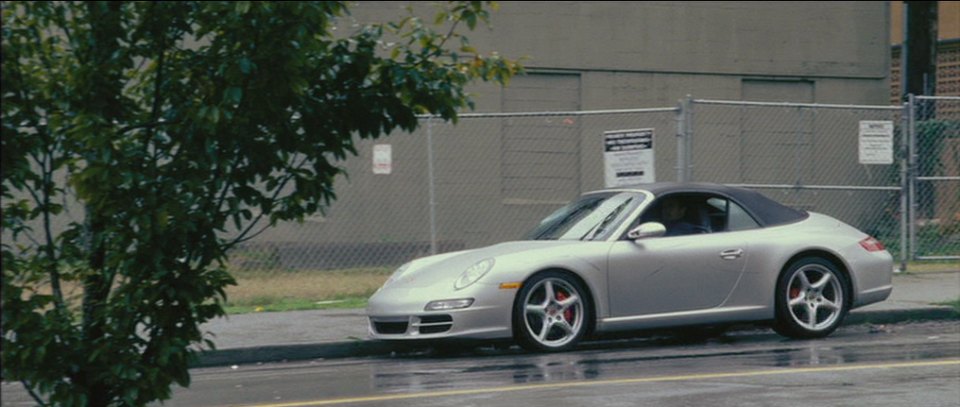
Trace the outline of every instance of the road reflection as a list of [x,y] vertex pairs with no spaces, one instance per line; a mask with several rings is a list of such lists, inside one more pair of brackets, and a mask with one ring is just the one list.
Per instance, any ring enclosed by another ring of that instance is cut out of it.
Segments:
[[875,345],[868,342],[846,343],[842,340],[790,341],[772,334],[725,336],[693,341],[686,337],[667,336],[589,344],[576,351],[556,354],[530,354],[515,348],[508,350],[480,349],[463,349],[459,352],[428,352],[379,360],[368,365],[372,389],[385,393],[419,391],[438,391],[480,386],[501,386],[582,381],[628,377],[666,375],[684,372],[711,372],[738,369],[805,367],[960,357],[960,346],[955,342],[932,341],[919,347],[917,343],[895,344],[879,341]]

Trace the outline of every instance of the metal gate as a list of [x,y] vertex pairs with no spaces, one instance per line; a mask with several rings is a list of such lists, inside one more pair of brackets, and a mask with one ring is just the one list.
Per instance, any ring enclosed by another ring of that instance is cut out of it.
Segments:
[[908,102],[910,135],[908,161],[909,233],[910,258],[920,260],[941,260],[960,259],[960,97],[910,96]]

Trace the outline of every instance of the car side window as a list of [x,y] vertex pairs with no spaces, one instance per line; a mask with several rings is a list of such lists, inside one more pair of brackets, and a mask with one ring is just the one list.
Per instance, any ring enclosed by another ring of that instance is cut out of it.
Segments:
[[633,227],[646,222],[658,222],[664,225],[666,229],[665,237],[707,233],[711,232],[704,201],[709,197],[702,194],[671,194],[659,198],[647,208],[641,217],[634,223]]
[[632,223],[632,228],[646,222],[658,222],[663,224],[666,229],[665,237],[755,229],[761,227],[740,205],[724,197],[712,194],[694,193],[669,194],[653,202],[636,221]]
[[755,229],[761,227],[743,208],[734,202],[729,201],[729,208],[727,226],[727,231],[735,231]]
[[717,197],[713,197],[706,200],[707,212],[710,225],[713,232],[721,232],[727,230],[729,207],[729,200]]
[[759,228],[759,224],[738,204],[725,198],[719,197],[713,197],[706,200],[708,214],[712,231],[714,232],[747,230]]

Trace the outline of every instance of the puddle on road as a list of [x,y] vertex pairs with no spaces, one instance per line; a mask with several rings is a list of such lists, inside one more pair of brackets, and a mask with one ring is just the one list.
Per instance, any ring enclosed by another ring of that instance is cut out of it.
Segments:
[[573,352],[553,354],[528,354],[515,349],[506,351],[475,350],[459,355],[433,355],[429,353],[384,360],[371,366],[369,373],[372,387],[382,391],[441,390],[479,386],[496,386],[630,377],[762,369],[769,368],[824,366],[864,363],[911,361],[960,357],[960,343],[953,337],[929,341],[928,336],[903,343],[891,343],[869,333],[851,332],[832,339],[805,341],[788,340],[772,335],[735,335],[691,343],[685,339],[679,340],[668,337],[655,337],[643,340],[634,339],[623,343],[588,344]]

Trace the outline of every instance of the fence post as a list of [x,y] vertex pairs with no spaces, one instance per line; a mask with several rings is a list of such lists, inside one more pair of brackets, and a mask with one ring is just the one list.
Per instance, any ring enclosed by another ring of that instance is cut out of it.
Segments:
[[901,141],[900,166],[901,166],[900,181],[900,272],[907,272],[908,250],[908,238],[909,204],[908,196],[909,184],[909,171],[908,166],[910,127],[910,106],[908,102],[904,102],[901,117]]
[[680,100],[678,104],[677,117],[677,162],[676,166],[677,174],[677,182],[691,182],[691,155],[692,117],[692,97],[688,94],[685,98]]
[[427,139],[428,177],[429,211],[430,233],[430,251],[431,255],[437,254],[437,241],[435,203],[435,186],[434,163],[432,137],[432,130],[433,116],[427,118]]
[[907,158],[908,198],[908,209],[909,219],[908,223],[909,239],[909,260],[916,260],[917,244],[916,231],[917,219],[917,198],[916,194],[917,182],[917,165],[916,161],[917,157],[916,110],[916,100],[914,94],[908,94],[908,116],[909,142]]

